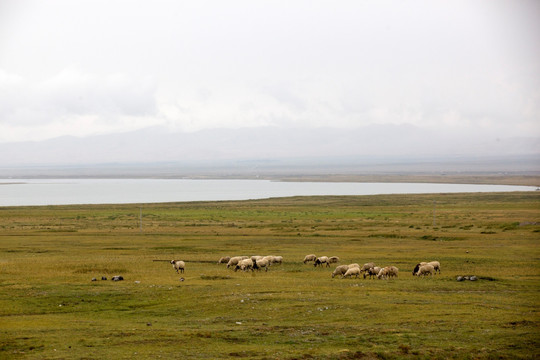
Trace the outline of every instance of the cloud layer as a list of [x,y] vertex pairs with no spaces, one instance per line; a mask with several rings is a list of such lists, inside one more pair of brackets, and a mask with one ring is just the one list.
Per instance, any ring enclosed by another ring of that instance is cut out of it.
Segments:
[[540,135],[540,4],[532,0],[516,2],[495,0],[465,1],[345,1],[337,3],[328,1],[233,1],[225,3],[217,1],[178,2],[98,1],[93,2],[6,0],[0,10],[0,142],[45,139],[65,135],[81,136],[129,131],[159,125],[175,130],[191,132],[204,129],[273,126],[284,128],[309,128],[318,127],[354,129],[376,124],[402,124],[485,139]]

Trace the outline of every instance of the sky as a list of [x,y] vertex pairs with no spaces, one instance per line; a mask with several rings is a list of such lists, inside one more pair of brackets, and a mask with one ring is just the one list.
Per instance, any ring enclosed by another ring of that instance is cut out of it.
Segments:
[[464,134],[493,138],[540,136],[540,0],[414,0],[332,1],[310,0],[151,1],[129,0],[0,0],[0,143],[44,140],[66,135],[79,136],[111,134],[159,126],[171,131],[188,132],[217,128],[274,127],[287,129],[318,128],[356,129],[374,125],[407,125],[444,133]]

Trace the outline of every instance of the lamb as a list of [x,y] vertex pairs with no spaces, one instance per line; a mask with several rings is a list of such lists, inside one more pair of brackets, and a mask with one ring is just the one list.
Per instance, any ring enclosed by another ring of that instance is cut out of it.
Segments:
[[328,261],[329,264],[338,263],[340,261],[339,257],[335,256],[333,256],[329,258]]
[[322,267],[322,264],[326,264],[326,267],[330,267],[330,264],[328,262],[328,257],[326,256],[321,256],[323,257],[318,257],[315,261],[314,265],[315,267],[320,266]]
[[253,272],[253,262],[249,257],[248,259],[244,259],[239,262],[238,263],[235,268],[235,272],[236,271],[239,269],[243,271],[252,270]]
[[225,263],[225,264],[229,262],[230,258],[231,257],[227,256],[225,257],[221,257],[218,262],[218,264],[220,264]]
[[303,261],[305,265],[307,262],[314,261],[315,261],[317,257],[316,256],[315,254],[308,254],[310,255],[306,255]]
[[363,275],[364,276],[364,280],[368,275],[371,279],[373,276],[377,276],[381,269],[380,267],[375,266],[365,271]]
[[415,275],[425,277],[426,275],[430,275],[433,276],[434,271],[435,271],[433,266],[429,264],[425,264],[427,265],[420,266],[420,267]]
[[336,268],[332,273],[332,278],[333,278],[337,275],[342,275],[342,276],[346,273],[349,268],[349,265],[339,265],[341,266],[337,266]]
[[354,268],[349,268],[342,277],[343,278],[350,277],[352,278],[353,274],[357,279],[360,274],[361,274],[360,269],[361,268],[353,267]]
[[171,263],[173,267],[173,269],[175,269],[178,274],[179,270],[181,271],[179,272],[184,273],[185,266],[185,262],[180,260],[171,260],[170,264]]

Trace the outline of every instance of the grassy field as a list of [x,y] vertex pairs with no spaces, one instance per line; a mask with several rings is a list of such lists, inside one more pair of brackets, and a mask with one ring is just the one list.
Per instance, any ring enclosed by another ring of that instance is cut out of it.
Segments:
[[[400,195],[345,197],[299,197],[251,201],[160,204],[0,208],[0,359],[250,358],[261,359],[353,359],[357,358],[486,359],[540,358],[540,192],[523,193],[483,194]],[[330,278],[333,268],[317,268],[301,263],[306,253],[341,257],[341,264],[373,262],[379,265],[395,265],[401,270],[398,279],[382,280]],[[234,272],[216,262],[223,255],[269,255],[283,255],[284,263],[264,272]],[[416,262],[440,260],[443,274],[423,279],[410,275]],[[185,259],[187,272],[179,276],[165,260]],[[456,282],[457,275],[478,275],[479,281]],[[125,281],[109,281],[112,275],[123,275]],[[139,220],[142,211],[142,233]]]

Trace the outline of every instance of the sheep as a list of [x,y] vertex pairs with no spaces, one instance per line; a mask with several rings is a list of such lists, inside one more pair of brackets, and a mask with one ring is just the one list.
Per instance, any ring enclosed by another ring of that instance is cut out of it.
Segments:
[[271,266],[275,261],[275,256],[269,255],[262,258],[266,260],[270,263],[269,264],[268,266]]
[[368,262],[370,263],[365,263],[361,268],[361,273],[362,273],[370,269],[371,268],[375,267],[375,264],[372,262]]
[[185,266],[185,262],[180,260],[171,260],[170,264],[171,263],[173,267],[173,269],[175,269],[178,274],[179,270],[181,271],[179,272],[184,273]]
[[255,264],[256,260],[261,259],[264,257],[262,256],[251,256],[251,259]]
[[253,271],[253,262],[249,257],[248,259],[244,259],[239,262],[238,263],[235,268],[235,272],[236,271],[239,269],[244,271],[251,270]]
[[321,256],[323,257],[318,257],[315,261],[314,265],[315,267],[320,266],[322,267],[322,264],[326,264],[326,267],[330,267],[330,264],[328,262],[328,257],[326,256]]
[[380,279],[386,279],[386,277],[388,274],[388,270],[385,266],[385,268],[381,268],[378,274],[377,273],[377,278]]
[[349,265],[339,265],[341,266],[337,266],[335,270],[332,273],[332,278],[333,278],[337,275],[344,275],[347,271],[349,269]]
[[253,268],[259,270],[259,271],[263,268],[265,268],[266,273],[267,272],[270,265],[270,263],[267,259],[261,258],[263,259],[257,259],[253,264]]
[[429,265],[433,266],[435,274],[438,271],[440,275],[441,270],[440,269],[440,263],[437,261],[432,261],[430,262],[421,262],[417,264],[413,270],[413,275],[417,275],[418,271],[420,267],[425,265]]
[[433,266],[429,264],[425,264],[427,265],[420,266],[420,267],[415,275],[425,277],[426,275],[430,275],[433,276],[434,271],[435,271]]
[[232,257],[227,264],[227,268],[233,267],[237,265],[239,262],[240,261],[245,259],[248,257],[238,256],[234,256],[236,257]]
[[342,278],[351,277],[351,279],[354,274],[357,279],[360,274],[360,268],[354,267],[353,268],[349,268],[342,277]]
[[274,263],[282,264],[283,260],[283,257],[281,256],[274,256],[273,264]]
[[316,256],[315,254],[308,254],[310,255],[306,255],[303,261],[305,265],[307,262],[314,261],[315,261],[317,257]]
[[439,275],[441,272],[440,267],[440,263],[437,261],[432,261],[427,264],[433,266],[435,273],[438,271]]
[[224,264],[228,263],[231,257],[227,256],[223,257],[221,257],[218,262],[218,264],[219,264],[226,263]]
[[387,269],[387,276],[390,277],[398,277],[398,275],[399,269],[397,267],[393,266],[388,266]]
[[371,278],[374,276],[377,276],[381,268],[376,266],[365,271],[363,275],[364,279],[368,276]]
[[350,269],[352,267],[356,267],[360,268],[359,264],[355,263],[350,264],[348,265]]
[[338,263],[340,260],[340,258],[336,256],[333,256],[329,258],[328,261],[329,264]]

